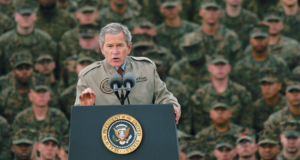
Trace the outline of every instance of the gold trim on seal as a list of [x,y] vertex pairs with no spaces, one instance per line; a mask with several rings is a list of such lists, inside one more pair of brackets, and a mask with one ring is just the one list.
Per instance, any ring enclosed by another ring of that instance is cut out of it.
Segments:
[[[111,117],[104,123],[101,134],[102,134],[102,140],[107,149],[117,154],[128,154],[134,151],[138,148],[141,143],[143,135],[141,126],[139,122],[133,117],[129,115],[125,114],[119,114]],[[116,148],[115,146],[110,143],[108,135],[108,130],[112,124],[119,120],[125,120],[129,122],[135,127],[137,135],[135,141],[130,147],[123,149]]]

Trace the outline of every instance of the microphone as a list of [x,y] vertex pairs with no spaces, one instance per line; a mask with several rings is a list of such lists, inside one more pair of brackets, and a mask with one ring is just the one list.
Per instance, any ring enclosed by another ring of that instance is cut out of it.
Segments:
[[120,75],[117,73],[113,74],[112,74],[109,79],[109,86],[113,89],[115,94],[116,94],[117,98],[120,99],[119,96],[118,89],[121,88],[122,84],[122,79],[121,75]]
[[130,93],[131,91],[131,87],[132,89],[135,85],[136,81],[136,76],[132,73],[126,73],[123,78],[123,84],[125,87],[127,91],[124,99],[126,99]]

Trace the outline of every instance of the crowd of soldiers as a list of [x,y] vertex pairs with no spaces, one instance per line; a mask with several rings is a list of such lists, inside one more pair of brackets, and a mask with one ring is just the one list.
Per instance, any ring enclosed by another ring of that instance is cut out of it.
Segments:
[[85,67],[104,58],[99,45],[99,35],[101,28],[110,23],[117,22],[126,25],[133,34],[131,56],[142,56],[151,59],[156,65],[159,76],[180,103],[182,113],[177,130],[181,160],[231,160],[235,159],[244,160],[300,160],[300,34],[300,9],[298,0],[0,0],[0,160],[38,160],[68,159],[69,142],[69,130],[71,115],[71,107],[75,103],[78,73]]

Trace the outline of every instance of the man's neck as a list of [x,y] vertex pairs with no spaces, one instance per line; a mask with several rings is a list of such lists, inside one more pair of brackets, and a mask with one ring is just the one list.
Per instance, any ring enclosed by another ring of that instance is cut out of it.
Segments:
[[212,25],[205,23],[202,24],[202,29],[205,34],[209,35],[213,35],[217,32],[219,25],[218,21],[217,23],[216,23],[213,25]]
[[29,92],[30,88],[29,84],[23,84],[17,83],[16,86],[18,92],[22,94],[22,93],[26,93]]
[[239,155],[239,159],[237,160],[255,160],[255,156],[254,153],[251,157],[247,157],[247,158],[240,156]]
[[278,93],[272,97],[267,99],[266,97],[265,100],[266,104],[272,107],[275,107],[276,105],[276,103],[277,105],[280,99],[280,94]]
[[254,51],[252,53],[253,57],[255,60],[261,62],[259,61],[264,61],[268,56],[268,50],[267,49],[262,53],[258,53]]
[[170,27],[175,28],[181,26],[181,19],[179,15],[178,17],[177,17],[174,19],[166,19],[165,21],[167,26]]
[[48,75],[44,75],[50,80],[50,83],[55,83],[56,81],[55,77],[53,72]]
[[112,2],[111,0],[110,5],[111,8],[114,12],[122,14],[123,13],[125,13],[127,9],[127,5],[119,6],[115,5],[113,1]]
[[227,123],[223,125],[219,125],[215,123],[213,124],[216,130],[220,132],[223,132],[228,130],[230,126],[229,120]]
[[283,8],[286,15],[291,16],[296,15],[298,11],[298,3],[297,5],[289,6],[283,5]]
[[294,115],[300,115],[300,106],[292,106],[290,103],[289,106],[289,111]]
[[280,38],[280,34],[281,33],[272,35],[270,34],[269,38],[269,42],[268,43],[269,45],[273,45],[277,44]]
[[45,119],[48,111],[48,105],[44,106],[37,106],[33,104],[33,106],[32,106],[34,114],[37,120],[40,121]]
[[296,160],[300,155],[300,150],[298,150],[298,152],[294,154],[289,153],[284,150],[283,149],[283,153],[282,153],[285,158],[291,160]]
[[17,26],[16,28],[18,33],[22,35],[28,35],[32,33],[34,29],[34,28],[33,24],[31,27],[24,28],[18,25]]
[[214,87],[218,93],[222,93],[226,90],[228,85],[229,77],[227,76],[226,78],[219,80],[221,79],[212,78],[212,83]]
[[227,4],[226,7],[226,12],[229,17],[238,17],[236,16],[240,15],[242,7],[241,6],[241,5],[234,6]]

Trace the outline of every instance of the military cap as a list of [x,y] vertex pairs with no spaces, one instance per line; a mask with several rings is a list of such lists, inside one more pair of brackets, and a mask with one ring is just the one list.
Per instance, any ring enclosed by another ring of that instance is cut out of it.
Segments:
[[168,7],[173,7],[177,6],[181,3],[180,0],[160,0],[161,3],[161,7],[167,8]]
[[294,68],[292,72],[292,74],[299,74],[300,76],[300,66],[297,66],[299,67]]
[[154,49],[150,49],[152,50],[148,50],[144,52],[143,51],[143,56],[144,56],[152,60],[155,64],[160,65],[164,64],[164,61],[167,55],[166,54],[168,53],[162,52],[161,51]]
[[218,148],[226,147],[232,149],[235,147],[230,143],[226,142],[224,142],[216,144],[215,149],[220,149]]
[[32,131],[28,129],[21,129],[17,131],[16,131],[12,137],[12,145],[13,143],[15,145],[24,143],[29,144],[34,144],[34,139],[35,137],[33,131]]
[[264,130],[260,132],[259,135],[258,145],[267,144],[279,144],[279,138],[278,134],[276,134],[274,130]]
[[84,61],[88,61],[92,63],[96,61],[96,60],[88,56],[84,56],[82,57],[78,57],[77,62],[78,63],[82,63]]
[[88,24],[86,25],[80,25],[79,28],[79,37],[82,38],[92,38],[99,34],[100,30],[99,28],[100,28],[98,24]]
[[48,60],[53,61],[53,57],[51,55],[47,54],[43,54],[41,55],[37,58],[36,62],[39,62],[43,60]]
[[210,58],[209,63],[210,64],[216,64],[220,63],[229,64],[229,62],[225,57],[224,55],[218,54],[216,55],[214,55]]
[[59,142],[59,138],[57,134],[58,133],[56,133],[52,131],[44,131],[40,133],[39,137],[38,141],[39,139],[39,142],[43,143],[47,141],[51,140],[57,143],[57,144],[61,144]]
[[24,64],[33,65],[32,60],[32,56],[30,52],[26,50],[22,50],[24,51],[17,52],[12,55],[11,60],[13,64],[14,69],[15,68],[20,65]]
[[273,69],[266,69],[262,71],[261,70],[260,78],[261,76],[260,81],[260,83],[267,82],[273,83],[275,82],[279,82],[280,80],[278,76],[278,73]]
[[142,22],[138,22],[137,25],[142,28],[150,28],[148,29],[152,28],[155,28],[155,25],[149,21],[140,21]]
[[263,37],[266,38],[269,36],[269,26],[262,24],[256,24],[253,28],[250,34],[250,37],[253,38]]
[[287,83],[287,86],[286,91],[288,91],[288,92],[292,90],[300,90],[300,81],[293,81],[289,80]]
[[222,108],[229,109],[230,108],[227,104],[218,102],[213,102],[215,103],[212,103],[211,109]]
[[32,87],[33,90],[37,92],[43,90],[41,91],[51,92],[51,91],[48,86],[44,85],[36,85]]
[[77,0],[78,8],[77,6],[78,11],[83,12],[93,12],[97,10],[97,8],[98,2],[95,0]]
[[236,143],[238,144],[239,143],[243,140],[247,140],[251,142],[253,142],[254,141],[252,137],[244,133],[242,134],[241,135],[237,140]]
[[61,148],[65,151],[69,151],[69,135],[62,137]]
[[23,15],[29,14],[29,15],[35,12],[36,12],[37,6],[35,4],[37,3],[35,3],[31,0],[14,0],[13,2],[14,8],[15,6],[15,11],[20,14]]
[[203,0],[201,3],[201,8],[210,8],[211,7],[220,9],[220,7],[217,2],[216,0]]
[[134,34],[132,38],[133,46],[132,44],[132,49],[140,47],[150,47],[154,45],[154,43],[151,36],[146,34],[135,34],[135,36]]
[[189,159],[193,157],[194,156],[198,156],[205,157],[205,153],[199,150],[193,150],[195,151],[191,151],[186,154],[186,157]]
[[289,121],[282,122],[280,123],[280,127],[282,131],[282,133],[285,137],[289,138],[290,137],[298,138],[300,135],[300,122],[296,120],[287,120]]
[[264,21],[268,21],[273,20],[281,21],[282,19],[280,13],[275,9],[271,9],[267,11],[264,15]]

